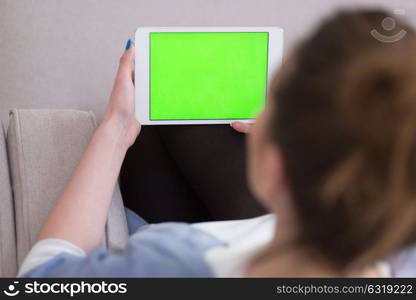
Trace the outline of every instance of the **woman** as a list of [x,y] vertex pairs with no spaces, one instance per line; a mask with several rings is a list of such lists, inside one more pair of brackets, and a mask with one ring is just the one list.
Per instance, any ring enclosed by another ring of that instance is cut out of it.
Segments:
[[[27,276],[397,276],[415,276],[415,251],[411,248],[397,256],[392,254],[416,242],[416,57],[416,33],[404,23],[400,25],[408,34],[395,44],[384,44],[369,35],[388,15],[378,11],[343,12],[326,22],[309,38],[304,41],[275,77],[264,112],[260,115],[248,136],[248,180],[255,197],[272,212],[262,217],[246,220],[190,224],[180,223],[164,223],[150,226],[136,216],[130,227],[134,231],[126,248],[120,254],[97,248],[102,237],[111,196],[125,153],[140,132],[140,126],[134,118],[134,86],[130,75],[134,52],[132,48],[127,49],[122,58],[108,108],[103,121],[95,133],[73,177],[46,221],[34,246],[20,269],[20,274]],[[247,131],[243,124],[237,124],[238,130]]]

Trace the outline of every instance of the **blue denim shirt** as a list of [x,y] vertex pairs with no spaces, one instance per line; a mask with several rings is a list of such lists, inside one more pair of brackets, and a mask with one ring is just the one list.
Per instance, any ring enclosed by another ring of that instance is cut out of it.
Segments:
[[[196,227],[185,223],[164,223],[151,225],[131,211],[127,209],[126,212],[129,232],[131,236],[127,245],[122,251],[116,252],[101,248],[94,250],[86,256],[82,256],[63,252],[25,273],[24,277],[211,277],[215,275],[212,268],[205,258],[206,252],[218,246],[227,246],[228,244],[221,241],[211,234]],[[400,277],[416,277],[416,244],[400,251],[386,259],[392,273],[387,276]],[[234,255],[232,259],[239,259]]]
[[144,220],[132,212],[127,210],[127,215],[129,231],[132,234],[125,249],[119,252],[113,252],[103,248],[96,249],[84,257],[63,253],[56,256],[47,262],[24,274],[25,277],[212,277],[214,274],[204,258],[204,253],[211,248],[223,244],[210,234],[184,223],[166,223],[151,225],[147,224]]

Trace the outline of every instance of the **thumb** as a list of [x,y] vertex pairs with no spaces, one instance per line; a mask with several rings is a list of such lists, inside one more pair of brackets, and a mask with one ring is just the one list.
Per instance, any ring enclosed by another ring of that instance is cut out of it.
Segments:
[[119,61],[119,66],[117,76],[123,78],[123,79],[130,78],[133,70],[133,66],[135,55],[135,48],[130,38],[127,42],[125,50]]
[[236,121],[231,124],[231,127],[235,130],[241,133],[249,133],[251,128],[251,124],[244,123],[242,122]]

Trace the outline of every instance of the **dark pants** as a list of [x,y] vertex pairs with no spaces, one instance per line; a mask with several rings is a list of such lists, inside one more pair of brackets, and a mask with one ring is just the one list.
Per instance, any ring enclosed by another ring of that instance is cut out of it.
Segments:
[[171,126],[143,126],[139,137],[133,146],[129,149],[121,170],[120,179],[120,185],[125,205],[149,222],[178,221],[192,222],[203,221],[236,219],[254,217],[265,213],[265,209],[254,199],[248,189],[245,174],[245,135],[236,132],[228,125],[173,125]]

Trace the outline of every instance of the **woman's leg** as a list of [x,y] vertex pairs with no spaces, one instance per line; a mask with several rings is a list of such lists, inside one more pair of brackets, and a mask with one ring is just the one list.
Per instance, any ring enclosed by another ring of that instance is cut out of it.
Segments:
[[267,212],[254,198],[247,187],[245,159],[246,152],[245,147],[245,135],[237,132],[228,125],[177,125],[175,126],[160,126],[158,129],[164,145],[196,196],[207,209],[210,216],[215,220],[224,220],[255,217]]
[[120,187],[125,205],[132,210],[151,223],[166,221],[182,221],[191,222],[211,220],[210,216],[207,214],[207,210],[191,188],[166,150],[161,142],[157,126],[143,126],[139,137],[134,144],[129,150],[123,163],[120,175]]

